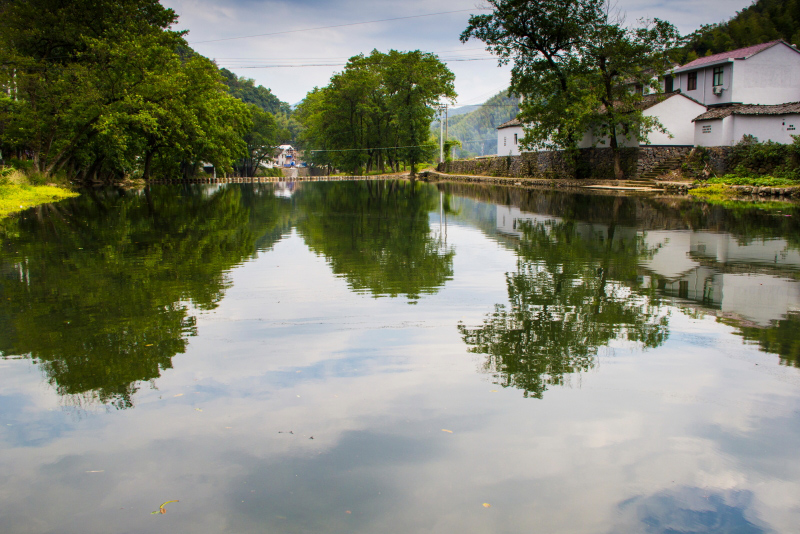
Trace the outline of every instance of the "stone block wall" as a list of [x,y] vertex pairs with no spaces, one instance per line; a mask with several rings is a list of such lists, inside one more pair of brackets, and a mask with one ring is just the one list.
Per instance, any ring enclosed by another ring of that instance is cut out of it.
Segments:
[[638,151],[637,174],[639,175],[651,171],[663,163],[670,160],[685,160],[689,155],[694,147],[674,146],[676,147],[660,146],[657,147],[640,147]]
[[[615,179],[613,152],[610,148],[585,148],[571,153],[564,151],[525,152],[518,156],[502,156],[446,162],[438,166],[437,170],[450,174],[507,177],[555,178],[574,179]],[[668,161],[675,160],[685,160],[692,151],[692,147],[651,146],[653,147],[620,148],[621,165],[625,178],[636,178]],[[730,150],[723,148],[712,150],[712,165],[724,166]]]

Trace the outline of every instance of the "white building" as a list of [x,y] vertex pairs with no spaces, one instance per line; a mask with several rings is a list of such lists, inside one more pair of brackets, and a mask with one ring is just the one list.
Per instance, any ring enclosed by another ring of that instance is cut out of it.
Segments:
[[760,142],[771,141],[786,144],[793,143],[792,135],[800,135],[800,101],[777,105],[748,105],[738,104],[710,109],[694,119],[694,145],[699,146],[733,146],[746,135],[754,135]]
[[[672,70],[663,83],[666,93],[644,95],[640,104],[645,116],[656,117],[669,133],[651,132],[646,144],[635,138],[618,137],[619,147],[650,146],[731,146],[740,141],[744,135],[753,135],[760,141],[772,141],[789,144],[800,125],[800,51],[782,40],[779,40],[703,57]],[[520,153],[519,141],[524,135],[522,124],[516,119],[498,126],[498,155],[516,155]],[[598,138],[588,131],[579,143],[579,148],[610,147],[609,138]]]
[[275,162],[279,167],[290,166],[296,163],[296,154],[294,149],[291,145],[285,144],[287,145],[280,145],[278,148],[279,151]]
[[737,103],[771,105],[800,101],[800,51],[782,40],[778,40],[731,51],[700,58],[671,71],[673,88],[707,106],[717,106]]
[[[635,138],[629,139],[622,135],[618,135],[618,145],[624,147],[651,146],[693,146],[695,136],[693,119],[708,109],[701,103],[676,91],[671,93],[651,94],[643,96],[642,100],[639,105],[645,117],[656,117],[668,133],[655,131],[650,133],[646,142]],[[611,146],[608,137],[602,139],[598,138],[588,130],[579,143],[579,148],[606,147]]]
[[521,151],[519,143],[524,135],[523,127],[521,122],[516,118],[502,124],[497,128],[498,142],[497,154],[500,156],[512,156],[519,155]]

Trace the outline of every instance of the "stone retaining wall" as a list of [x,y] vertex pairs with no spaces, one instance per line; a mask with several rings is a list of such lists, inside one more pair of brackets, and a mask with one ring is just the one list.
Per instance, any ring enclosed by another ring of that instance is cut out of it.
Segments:
[[[502,156],[446,162],[436,167],[439,172],[462,175],[480,175],[500,177],[518,177],[580,179],[614,179],[613,164],[613,151],[609,148],[588,148],[577,150],[571,154],[565,151],[526,152],[518,156]],[[686,159],[693,147],[663,147],[620,148],[622,170],[627,178],[635,178],[646,172],[651,171],[667,160],[678,159]],[[718,155],[716,159],[724,159],[724,155]]]

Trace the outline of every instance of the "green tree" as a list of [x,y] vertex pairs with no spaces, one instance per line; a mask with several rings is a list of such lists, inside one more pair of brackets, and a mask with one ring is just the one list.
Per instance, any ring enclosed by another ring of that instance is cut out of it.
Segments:
[[249,108],[252,115],[252,126],[243,138],[246,145],[246,155],[237,165],[238,170],[242,176],[255,176],[264,161],[271,159],[280,140],[281,131],[273,114],[264,111],[260,108],[251,104]]
[[494,11],[490,14],[474,15],[461,36],[462,43],[474,37],[485,42],[488,49],[497,55],[502,65],[513,61],[511,92],[524,97],[519,117],[526,126],[526,134],[522,141],[523,146],[562,149],[573,149],[587,130],[608,138],[615,155],[615,174],[621,176],[618,136],[645,139],[648,132],[661,126],[653,119],[646,118],[638,105],[643,95],[633,88],[651,86],[669,66],[667,51],[674,47],[678,34],[670,24],[657,20],[641,28],[624,28],[622,18],[613,15],[604,0],[544,0],[540,1],[488,0]]
[[435,145],[429,142],[429,126],[435,114],[434,105],[442,98],[454,98],[453,75],[434,55],[420,52],[404,52],[390,51],[387,55],[374,50],[369,56],[360,55],[351,58],[343,71],[334,75],[328,86],[311,91],[297,109],[296,116],[305,129],[301,140],[314,163],[351,170],[354,174],[375,169],[383,170],[386,165],[398,171],[400,161],[409,163],[414,173],[416,164],[430,156]]
[[218,71],[207,58],[182,52],[187,49],[181,33],[169,29],[178,17],[154,0],[126,0],[120,3],[103,0],[77,0],[69,3],[56,0],[11,0],[0,5],[0,66],[4,77],[0,83],[14,95],[13,105],[0,106],[0,146],[7,151],[31,154],[35,169],[50,176],[62,172],[81,177],[119,177],[139,169],[147,176],[154,157],[169,149],[185,170],[194,162],[207,159],[227,168],[243,151],[242,137],[250,119],[243,103],[225,94]]

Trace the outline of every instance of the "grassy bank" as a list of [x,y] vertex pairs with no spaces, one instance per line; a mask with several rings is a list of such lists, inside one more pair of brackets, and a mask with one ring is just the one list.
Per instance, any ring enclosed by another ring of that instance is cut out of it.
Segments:
[[5,218],[12,214],[31,207],[77,196],[78,194],[66,188],[52,185],[32,185],[25,174],[13,169],[8,168],[0,170],[0,218]]

